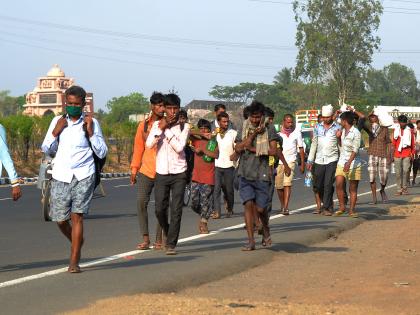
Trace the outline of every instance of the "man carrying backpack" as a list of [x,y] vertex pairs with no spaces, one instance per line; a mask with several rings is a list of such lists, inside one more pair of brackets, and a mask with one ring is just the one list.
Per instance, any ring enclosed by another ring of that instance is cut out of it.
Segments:
[[104,140],[98,121],[90,115],[83,113],[83,108],[85,104],[86,93],[84,89],[78,86],[72,86],[65,91],[65,115],[55,117],[51,123],[42,145],[43,152],[49,155],[55,155],[52,173],[50,215],[53,221],[57,222],[59,229],[71,243],[71,253],[68,271],[72,273],[80,273],[80,268],[79,264],[83,242],[83,215],[88,213],[95,186],[99,179],[96,174],[100,163],[104,161],[108,149]]

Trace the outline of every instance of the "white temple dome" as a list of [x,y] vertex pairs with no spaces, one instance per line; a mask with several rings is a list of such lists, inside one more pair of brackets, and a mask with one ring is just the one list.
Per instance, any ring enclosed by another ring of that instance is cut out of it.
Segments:
[[50,77],[65,77],[65,74],[57,64],[53,64],[55,65],[48,71],[47,76]]

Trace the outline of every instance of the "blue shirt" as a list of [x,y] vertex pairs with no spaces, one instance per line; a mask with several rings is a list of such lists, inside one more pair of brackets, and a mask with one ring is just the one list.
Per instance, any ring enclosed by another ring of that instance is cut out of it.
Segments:
[[16,183],[18,179],[18,176],[14,167],[8,148],[6,140],[6,133],[4,128],[0,123],[0,177],[2,172],[2,168],[3,164],[7,172],[10,180],[12,184]]
[[334,121],[330,127],[331,128],[326,129],[323,122],[316,125],[313,134],[313,138],[309,155],[308,162],[313,163],[324,165],[328,164],[332,162],[338,161],[339,157],[338,139],[336,135],[337,131],[341,130],[341,126],[336,122]]
[[[53,119],[50,125],[42,145],[42,151],[49,155],[55,155],[53,162],[52,177],[57,180],[63,182],[70,183],[74,175],[78,181],[86,178],[95,173],[95,168],[92,150],[83,128],[84,122],[84,114],[78,120],[74,122],[67,116],[67,120],[68,126],[64,128],[59,137],[54,137],[52,133],[58,121],[63,116],[58,116]],[[108,150],[102,134],[100,126],[97,120],[93,118],[94,133],[89,139],[96,155],[100,158],[104,158]]]

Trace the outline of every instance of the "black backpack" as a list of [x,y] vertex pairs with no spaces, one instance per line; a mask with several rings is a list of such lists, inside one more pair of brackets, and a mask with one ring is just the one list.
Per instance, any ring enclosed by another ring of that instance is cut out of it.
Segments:
[[87,133],[86,124],[85,125],[84,123],[83,128],[85,132],[85,135],[88,141],[89,145],[90,149],[91,148],[93,156],[95,168],[95,188],[100,184],[101,180],[101,174],[103,169],[106,162],[106,156],[103,158],[99,158],[94,151],[88,135]]

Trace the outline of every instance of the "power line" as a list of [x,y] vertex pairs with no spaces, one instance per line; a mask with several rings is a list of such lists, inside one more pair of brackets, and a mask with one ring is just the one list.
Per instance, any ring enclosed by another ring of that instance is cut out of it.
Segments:
[[272,70],[277,68],[272,66],[251,64],[231,62],[214,60],[193,58],[155,54],[146,53],[139,51],[121,49],[117,49],[113,48],[88,44],[78,43],[69,43],[68,41],[64,41],[56,40],[48,38],[38,37],[29,36],[16,33],[8,32],[0,30],[0,34],[8,36],[12,36],[17,37],[24,38],[37,41],[54,43],[62,45],[66,45],[71,44],[76,46],[81,47],[91,48],[103,51],[129,54],[138,56],[139,55],[150,58],[154,59],[167,60],[174,60],[190,62],[197,62],[201,63],[218,65],[233,66],[246,67]]
[[212,73],[232,75],[255,76],[268,78],[268,75],[251,73],[227,72],[223,71],[212,70],[193,68],[189,68],[167,65],[154,64],[139,62],[138,61],[121,59],[117,58],[100,56],[82,53],[75,51],[71,51],[60,49],[46,47],[38,45],[30,44],[2,38],[0,36],[0,40],[3,42],[30,47],[41,49],[49,51],[58,52],[70,55],[75,55],[97,59],[123,63],[130,64],[134,64],[146,66],[162,68],[167,69],[172,69],[185,71],[200,72]]
[[75,31],[105,36],[110,36],[120,38],[125,38],[147,40],[166,42],[181,44],[201,45],[208,46],[235,47],[247,49],[275,50],[285,48],[284,46],[277,45],[263,44],[245,43],[237,42],[217,41],[203,40],[183,38],[160,36],[136,33],[132,33],[108,30],[77,26],[31,20],[0,15],[0,19],[2,19],[14,22],[45,27],[50,27],[58,29]]
[[[98,49],[104,51],[110,51],[120,53],[130,54],[135,55],[140,55],[156,59],[161,59],[165,60],[170,59],[189,62],[196,62],[209,63],[217,65],[228,65],[246,67],[250,67],[270,70],[274,68],[273,66],[253,64],[232,62],[208,59],[191,58],[189,57],[172,56],[159,54],[146,53],[141,51],[135,50],[118,49],[109,47],[99,46],[94,45],[90,44],[84,44],[79,42],[78,44],[72,43],[76,45],[83,47]],[[25,35],[18,33],[10,32],[1,30],[1,25],[0,28],[0,34],[8,36],[14,36],[28,39],[38,41],[48,42],[60,44],[68,44],[68,41],[62,41],[49,38],[41,37],[36,37]],[[384,50],[379,50],[374,52],[374,54],[420,54],[420,50],[400,49],[386,49]],[[295,53],[298,49],[294,46],[285,46],[285,50]]]

